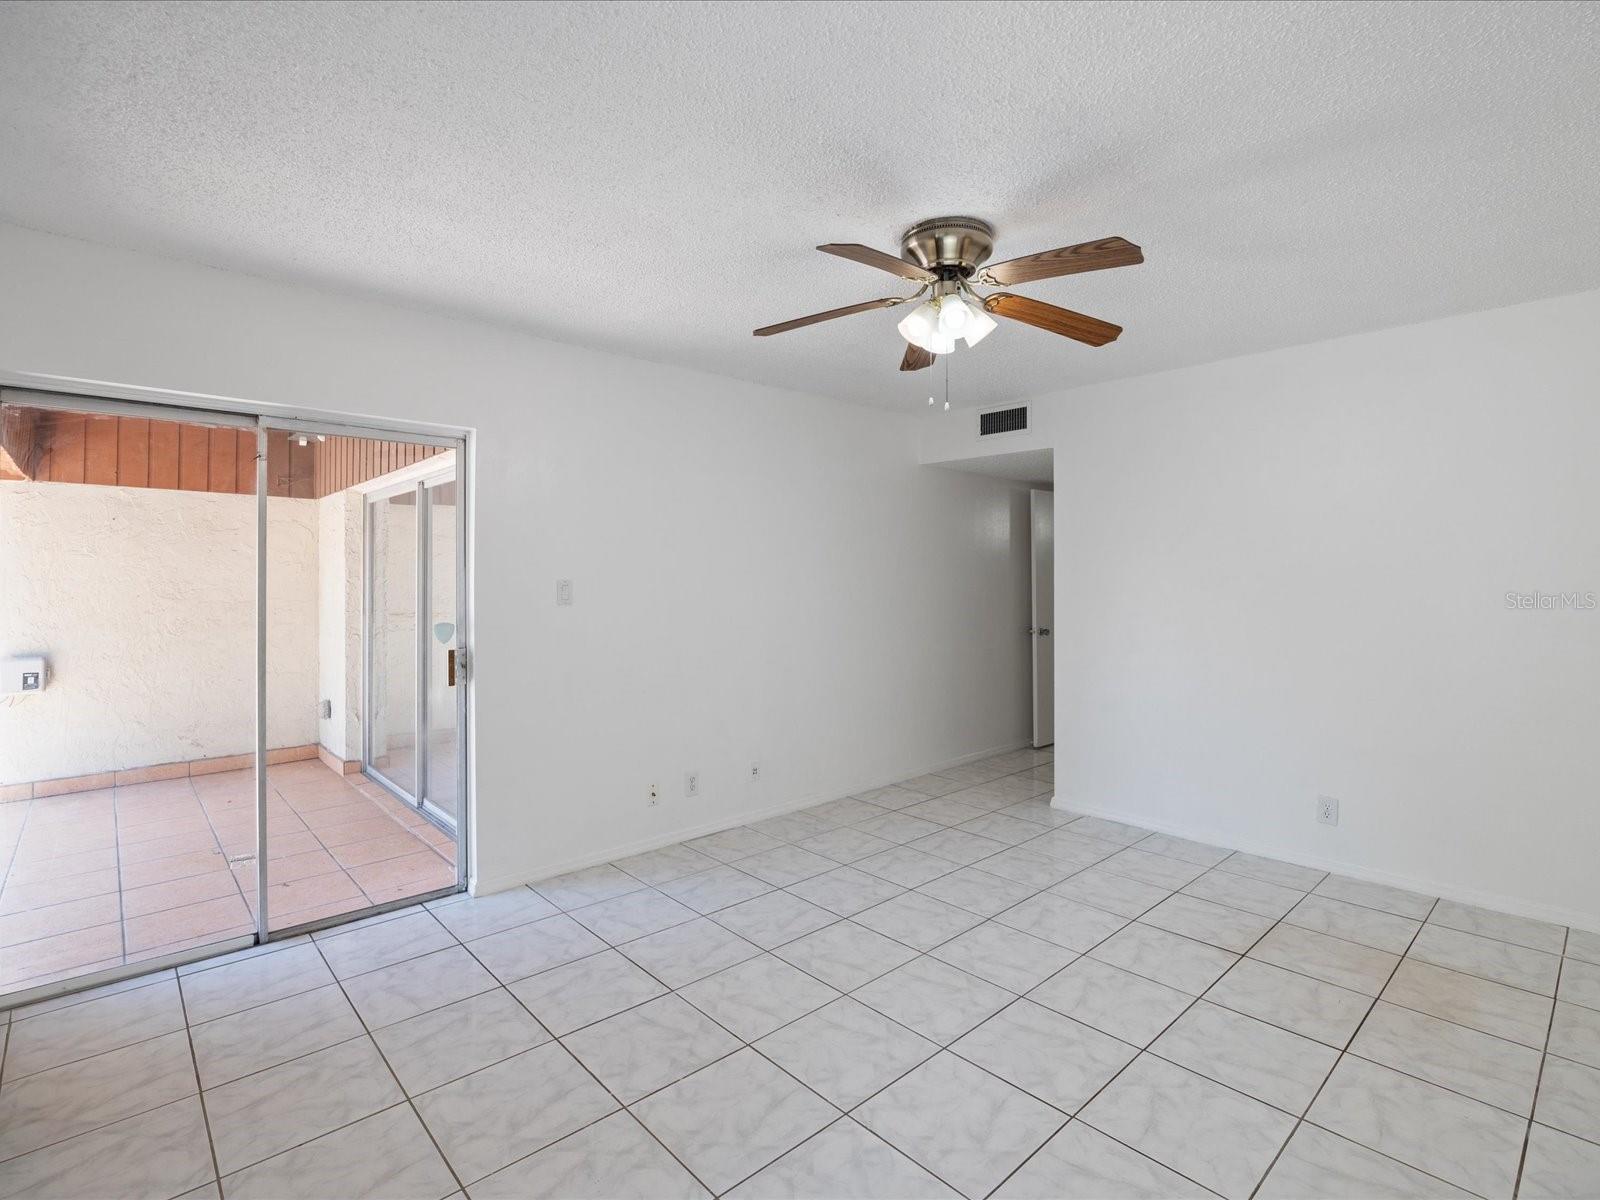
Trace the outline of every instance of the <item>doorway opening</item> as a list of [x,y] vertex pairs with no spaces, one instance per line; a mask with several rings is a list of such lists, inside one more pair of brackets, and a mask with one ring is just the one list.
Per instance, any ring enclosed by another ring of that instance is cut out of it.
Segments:
[[[980,455],[935,464],[943,468],[995,478],[1026,486],[1026,492],[1019,488],[1013,500],[1008,532],[1013,564],[1024,568],[1025,577],[1018,593],[1020,607],[1006,616],[1014,620],[1020,639],[1015,644],[1020,660],[1012,660],[1013,669],[1026,681],[1027,694],[1025,704],[1030,716],[1028,736],[1034,750],[1043,750],[1054,745],[1055,579],[1053,536],[1054,465],[1052,448],[1038,448]],[[1002,433],[987,436],[1003,440],[1010,435]]]
[[1031,582],[1029,635],[1032,639],[1032,673],[1033,747],[1040,749],[1054,744],[1054,596],[1053,483],[1051,488],[1032,487],[1029,494],[1029,541]]

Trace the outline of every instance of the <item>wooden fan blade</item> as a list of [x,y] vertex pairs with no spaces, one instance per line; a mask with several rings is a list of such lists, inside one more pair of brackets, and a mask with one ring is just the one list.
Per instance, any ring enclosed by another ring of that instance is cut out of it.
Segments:
[[903,372],[920,370],[931,366],[936,359],[937,355],[909,343],[899,368]]
[[922,283],[930,282],[936,278],[933,273],[917,265],[861,244],[844,243],[840,244],[826,244],[816,247],[821,251],[867,265]]
[[1140,247],[1120,237],[1110,237],[1005,261],[985,267],[979,273],[979,282],[1005,286],[1076,273],[1137,264],[1144,261]]
[[1100,346],[1115,340],[1123,330],[1120,326],[1053,305],[1010,293],[995,293],[984,299],[984,307],[989,313],[1031,325],[1094,346]]
[[903,297],[888,297],[825,311],[753,330],[754,336],[762,337],[784,332],[817,323],[866,311],[894,306],[904,302]]

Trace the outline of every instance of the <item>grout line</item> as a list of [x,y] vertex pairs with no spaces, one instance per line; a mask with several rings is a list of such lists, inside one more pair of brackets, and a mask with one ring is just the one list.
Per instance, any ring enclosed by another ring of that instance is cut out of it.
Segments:
[[[150,985],[161,982],[162,976],[175,970],[171,966],[76,992],[71,992],[36,1001],[12,1010],[11,1024],[16,1025],[22,1022],[59,1013],[83,1004],[138,990]],[[58,1000],[63,1002],[54,1007],[37,1012],[23,1012],[24,1008],[53,1003]],[[108,992],[103,995],[91,995],[102,987],[107,987],[126,984],[116,992]]]
[[[1505,1108],[1503,1106],[1463,1091],[1457,1088],[1417,1074],[1413,1072],[1348,1048],[1339,1056],[1353,1058],[1382,1068],[1387,1071],[1418,1081],[1438,1090],[1446,1092],[1487,1108],[1490,1108],[1525,1122],[1531,1119],[1531,1101],[1529,1114]],[[1372,1008],[1376,1010],[1376,1003]],[[1486,1034],[1482,1036],[1494,1036]]]
[[[168,1028],[85,1054],[62,1059],[45,1067],[35,1069],[14,1078],[13,1082],[38,1076],[57,1069],[82,1063],[103,1055],[123,1050],[179,1032],[179,1028]],[[95,999],[100,1000],[111,1000],[120,995],[124,995],[143,990],[141,987]],[[0,1086],[3,1086],[4,1073],[0,1073]],[[44,1013],[37,1016],[49,1016],[53,1013]],[[186,1017],[182,1028],[187,1029]],[[62,1012],[68,1009],[59,1009],[52,1012]],[[169,980],[176,986],[176,979]],[[12,1021],[13,1026],[19,1023]],[[158,979],[153,982],[163,982]]]
[[186,999],[174,972],[174,985],[178,991],[179,1011],[184,1023],[184,1030],[190,1053],[196,1088],[196,1097],[201,1109],[208,1149],[213,1167],[213,1180],[217,1186],[219,1199],[223,1194],[220,1169],[203,1087],[198,1070],[198,1061],[193,1039],[192,1027],[189,1022]]
[[[618,1106],[618,1108],[612,1112],[619,1111],[626,1112],[646,1133],[649,1136],[670,1156],[694,1179],[710,1192],[711,1190],[700,1177],[693,1172],[670,1148],[666,1146],[644,1122],[634,1115],[628,1105],[624,1103],[608,1085],[596,1075],[594,1071],[576,1054],[571,1049],[567,1047],[564,1041],[562,1040],[564,1036],[571,1036],[571,1033],[559,1036],[542,1023],[515,992],[513,992],[507,984],[501,983],[500,987],[507,992],[518,1005],[543,1029],[550,1034],[553,1044],[557,1045],[566,1054],[586,1073],[590,1076],[601,1089],[605,1091]],[[614,1113],[607,1113],[601,1117],[597,1118],[595,1122],[591,1122],[581,1127],[577,1130],[574,1130],[551,1142],[529,1153],[499,1167],[491,1174],[508,1169],[511,1166],[526,1159],[531,1157],[552,1145],[588,1128],[599,1121],[609,1118]],[[665,983],[646,970],[641,966],[634,964],[640,970],[651,978],[660,986],[665,987]],[[461,942],[462,947],[487,971],[488,967],[481,962],[465,942]],[[642,1007],[643,1003],[648,1003],[651,1001],[644,1001],[639,1005],[635,1005],[621,1011],[630,1011],[634,1008]],[[614,951],[616,947],[613,947],[607,942],[607,951]],[[669,989],[664,995],[675,995],[676,993]],[[589,1023],[591,1026],[599,1023],[599,1021]],[[663,998],[661,997],[652,997],[651,1000]],[[606,952],[600,950],[596,954]],[[609,1019],[609,1017],[600,1019],[602,1020]],[[492,971],[490,971],[491,976],[494,977]],[[722,1061],[720,1058],[715,1061]],[[480,1182],[477,1179],[473,1182]],[[588,1028],[589,1026],[585,1026],[582,1028]],[[582,961],[580,960],[570,960],[573,961]],[[558,969],[553,967],[551,970]],[[571,1032],[579,1032],[575,1030]],[[626,960],[630,962],[633,960]]]
[[121,961],[125,964],[128,960],[126,908],[123,902],[123,866],[121,852],[121,833],[116,796],[116,791],[114,786],[111,793],[112,820],[114,839],[114,857],[117,875],[117,921],[119,929]]
[[[458,1190],[464,1191],[464,1184],[454,1166],[443,1152],[433,1132],[422,1118],[412,1098],[374,1037],[366,1019],[350,999],[343,980],[340,979],[334,971],[332,965],[328,963],[320,945],[312,938],[309,943],[316,948],[318,956],[322,961],[324,966],[334,978],[334,982],[355,1016],[363,1031],[363,1035],[372,1046],[392,1078],[404,1101],[410,1108],[414,1117],[425,1132],[433,1145],[436,1152],[455,1182]],[[364,1120],[369,1117],[378,1114],[370,1113],[357,1120]],[[386,1111],[399,1105],[392,1105],[378,1111]],[[326,1131],[317,1137],[326,1136],[326,1133],[335,1131]],[[317,1138],[308,1139],[303,1145]],[[449,934],[447,928],[445,932]],[[357,1122],[349,1122],[353,1124]]]
[[[840,1114],[840,1117],[829,1121],[823,1128],[827,1128],[836,1123],[838,1119],[848,1117],[850,1113],[855,1111],[873,1097],[870,1096],[853,1106],[848,1110],[842,1108],[836,1103],[823,1095],[805,1081],[796,1076],[781,1064],[775,1061],[753,1044],[747,1041],[739,1034],[716,1019],[715,1017],[701,1009],[686,997],[682,996],[679,990],[669,989],[667,994],[678,997],[682,1002],[688,1005],[707,1019],[721,1028],[740,1043],[739,1048],[710,1062],[702,1065],[687,1073],[679,1079],[654,1090],[644,1096],[639,1097],[632,1103],[637,1104],[662,1093],[669,1087],[713,1066],[729,1058],[738,1053],[740,1049],[747,1049],[753,1052],[764,1061],[784,1075],[794,1081],[796,1085],[813,1095],[834,1111]],[[935,1056],[940,1051],[946,1048],[934,1041],[925,1037],[925,1035],[918,1034],[919,1037],[931,1042],[938,1047],[934,1055],[930,1055],[928,1059],[922,1060],[910,1067],[881,1088],[876,1092],[873,1093],[874,1096],[916,1069]],[[713,972],[683,985],[686,988],[713,976],[741,965],[745,962],[753,961],[765,954],[769,954],[772,952],[763,950],[757,946],[758,954],[750,958]],[[790,1147],[779,1154],[772,1159],[764,1162],[748,1175],[737,1181],[728,1188],[724,1190],[724,1194],[728,1191],[732,1190],[747,1179],[765,1169],[794,1149],[794,1147]],[[786,1022],[765,1034],[761,1035],[763,1037],[769,1036],[779,1030],[797,1022],[819,1010],[813,1009],[805,1013],[799,1015]],[[952,1186],[952,1191],[959,1191],[923,1164],[916,1164],[947,1186]],[[663,987],[667,986],[665,981],[657,977],[646,970],[647,974],[651,974],[652,978]],[[898,1025],[901,1024],[885,1014],[878,1014]],[[640,1124],[644,1126],[648,1131],[649,1127],[640,1119]],[[847,993],[841,993],[841,996],[834,998],[837,999],[851,994]],[[803,1141],[810,1140],[809,1137],[796,1145],[803,1144]],[[826,1003],[831,1004],[835,1000],[831,1000]],[[666,997],[658,997],[655,999],[661,999]],[[902,1025],[901,1028],[910,1028]],[[826,1004],[818,1007],[826,1007]],[[916,1160],[912,1159],[910,1160],[916,1163]],[[640,970],[645,970],[642,966]],[[913,1029],[911,1032],[916,1033]],[[574,1058],[578,1057],[574,1054]],[[817,1132],[821,1132],[820,1128]]]
[[1448,1180],[1432,1172],[1416,1166],[1382,1151],[1376,1150],[1350,1137],[1307,1118],[1302,1123],[1318,1131],[1408,1170],[1436,1181],[1445,1187],[1458,1191],[1466,1196],[1489,1200],[1490,1198]]
[[[1465,929],[1430,918],[1425,924],[1431,924],[1434,928],[1454,933],[1478,938],[1522,950],[1554,957],[1564,957],[1570,927],[1556,925],[1551,922],[1535,922],[1539,924],[1549,925],[1562,931],[1563,950],[1553,951],[1471,929]],[[1518,918],[1531,921],[1529,918]]]
[[[1401,962],[1406,959],[1403,953],[1397,960],[1396,964],[1390,971],[1385,983],[1373,997],[1368,1005],[1366,1013],[1358,1024],[1331,1067],[1304,1110],[1297,1120],[1289,1135],[1278,1149],[1271,1162],[1251,1192],[1251,1197],[1254,1197],[1281,1157],[1284,1150],[1306,1120],[1326,1086],[1327,1082],[1338,1069],[1346,1056],[1350,1054],[1349,1046],[1353,1045],[1361,1030],[1375,1009],[1383,992],[1391,981]],[[1346,1139],[1369,1150],[1374,1149],[1352,1139]],[[1420,925],[1418,930],[1413,933],[1413,943],[1421,931]],[[1411,947],[1408,945],[1407,953]],[[1385,1157],[1393,1157],[1386,1154]],[[1374,1151],[1381,1154],[1381,1151]],[[1437,905],[1438,901],[1433,903]],[[1430,916],[1432,909],[1430,907]],[[1402,1161],[1396,1159],[1393,1161]]]
[[[1519,1195],[1531,1141],[1531,1132],[1545,1066],[1550,1055],[1549,1046],[1556,1009],[1556,1000],[1552,999],[1550,1018],[1546,1028],[1545,1041],[1540,1058],[1529,1115],[1529,1121],[1525,1130],[1513,1185],[1513,1197]],[[1562,957],[1558,961],[1557,978],[1554,991],[1558,992],[1565,963],[1565,952],[1570,941],[1570,928],[1563,937]]]
[[[176,1105],[190,1099],[188,1094],[163,1101],[88,1128],[14,1154],[0,1162],[1,1167],[42,1151],[62,1146],[72,1141]],[[174,1030],[163,1036],[176,1036],[182,1031]]]
[[[254,928],[255,916],[250,904],[250,898],[239,881],[238,873],[234,871],[232,862],[217,830],[211,811],[191,782],[190,788],[222,855],[223,867],[228,873],[251,921],[252,929]],[[251,857],[254,862],[257,875],[264,865],[258,860],[259,849]],[[252,818],[254,814],[254,803],[250,805]]]
[[[1169,1164],[1163,1163],[1149,1155],[1144,1154],[1135,1147],[1129,1145],[1121,1140],[1091,1124],[1086,1121],[1082,1121],[1081,1114],[1102,1094],[1130,1067],[1141,1059],[1146,1053],[1150,1053],[1149,1047],[1153,1046],[1166,1031],[1170,1029],[1190,1011],[1201,1000],[1203,993],[1192,997],[1189,1003],[1170,1020],[1162,1028],[1158,1033],[1147,1041],[1144,1045],[1137,1048],[1137,1052],[1120,1068],[1109,1077],[1088,1097],[1081,1103],[1072,1115],[1067,1124],[1071,1124],[1071,1120],[1079,1120],[1090,1128],[1099,1132],[1124,1146],[1131,1151],[1152,1162],[1154,1162],[1165,1169],[1203,1188],[1205,1185],[1200,1184],[1198,1180],[1193,1179]],[[1092,950],[1097,948],[1104,943],[1114,937],[1129,925],[1137,921],[1142,916],[1149,912],[1160,904],[1165,902],[1166,896],[1162,899],[1144,909],[1138,916],[1128,919],[1127,923],[1095,944],[1089,951],[1086,951],[1079,957],[1084,958],[1088,957]],[[1026,1166],[1048,1142],[1060,1133],[1059,1129],[1056,1134],[1052,1134],[1050,1139],[1048,1139],[1027,1156],[1011,1171],[1003,1178],[993,1191],[996,1191]],[[1201,1078],[1205,1078],[1210,1082],[1216,1083],[1208,1077],[1202,1075],[1198,1072],[1191,1072]],[[1245,956],[1241,954],[1235,960],[1235,964],[1230,964],[1229,970],[1239,961]],[[1058,971],[1048,978],[1053,979],[1061,973]],[[1062,972],[1074,965],[1069,963],[1067,967],[1062,968]],[[1061,1015],[1072,1019],[1069,1014],[1062,1013]],[[1187,1070],[1189,1068],[1180,1067],[1178,1069]],[[1265,937],[1267,933],[1264,933],[1260,936]],[[1115,964],[1105,964],[1111,966],[1115,966]],[[1130,974],[1137,974],[1133,972],[1127,972]],[[1208,985],[1206,990],[1209,990],[1210,985]],[[1099,1029],[1098,1032],[1106,1032]],[[1118,969],[1127,970],[1124,968],[1116,968]],[[1102,960],[1092,960],[1097,962]],[[1154,983],[1160,981],[1150,981]],[[1171,987],[1171,985],[1165,985],[1164,986]],[[1176,991],[1182,989],[1172,989]],[[1078,962],[1075,958],[1074,963]],[[1138,976],[1140,979],[1144,976]],[[1091,1025],[1090,1028],[1096,1028]],[[1106,1035],[1110,1037],[1115,1035]],[[1227,1085],[1218,1085],[1222,1087]],[[1053,1009],[1049,1011],[1057,1011]],[[1265,932],[1270,932],[1270,929]],[[1259,942],[1260,938],[1256,940]],[[1044,982],[1050,981],[1048,979]],[[1033,1093],[1026,1093],[1030,1095]]]
[[[738,1042],[739,1046],[735,1049],[730,1051],[726,1054],[717,1057],[710,1062],[704,1063],[680,1077],[663,1084],[631,1102],[633,1104],[637,1104],[642,1102],[665,1091],[667,1089],[684,1080],[721,1062],[722,1062],[736,1054],[742,1049],[749,1049],[771,1065],[772,1066],[786,1076],[794,1080],[797,1085],[814,1095],[825,1104],[836,1111],[841,1113],[841,1116],[849,1115],[832,1101],[826,1097],[817,1092],[804,1081],[793,1075],[780,1064],[773,1060],[752,1044],[744,1039],[743,1037],[716,1019],[715,1017],[701,1009],[685,996],[681,995],[681,989],[676,989],[668,986],[665,980],[662,979],[643,965],[636,962],[632,959],[628,957],[622,947],[636,941],[643,940],[644,937],[655,936],[652,934],[646,934],[638,938],[634,938],[620,944],[606,943],[607,950],[621,954],[626,960],[634,965],[638,969],[653,980],[660,986],[666,990],[662,995],[653,997],[639,1003],[628,1008],[601,1018],[582,1027],[578,1030],[569,1031],[568,1033],[556,1037],[555,1040],[561,1044],[563,1049],[570,1055],[594,1077],[596,1078],[596,1082],[610,1094],[621,1103],[620,1099],[603,1081],[599,1080],[598,1076],[594,1076],[594,1072],[588,1068],[587,1064],[583,1063],[582,1059],[575,1053],[571,1049],[567,1047],[563,1039],[571,1036],[575,1033],[580,1032],[584,1029],[591,1028],[612,1018],[645,1006],[647,1004],[670,997],[675,997],[684,1003],[688,1005],[698,1013],[714,1024],[721,1028]],[[696,979],[683,984],[682,987],[686,988],[705,979],[710,978],[725,971],[730,970],[747,962],[753,961],[764,956],[778,957],[768,949],[746,939],[740,938],[757,951],[748,958],[711,972]],[[704,1186],[706,1181],[700,1180],[698,1175],[688,1168],[687,1164],[682,1163],[681,1159],[667,1147],[660,1140],[649,1127],[645,1123],[632,1113],[630,1104],[622,1104],[624,1110],[629,1112],[630,1116],[634,1116],[634,1118],[658,1143],[662,1145],[663,1149],[682,1165],[686,1171],[689,1171],[690,1175],[698,1180]],[[818,1009],[812,1009],[805,1013],[800,1014],[772,1030],[762,1035],[762,1037],[768,1036],[778,1030],[786,1027],[814,1013]],[[637,895],[639,891],[648,891],[658,896],[664,897],[668,899],[672,899],[672,897],[666,895],[666,893],[660,892],[658,888],[650,885],[644,885],[642,888],[625,894],[626,895]],[[884,1089],[890,1086],[900,1078],[914,1070],[928,1060],[925,1059],[915,1064],[893,1080],[884,1085]],[[768,1162],[764,1163],[751,1174],[757,1173],[762,1170],[771,1165],[771,1162],[775,1161],[791,1151],[795,1147],[791,1147]],[[833,987],[825,981],[819,979],[818,981],[828,986],[833,990],[840,994],[827,1002],[829,1005],[837,999],[850,995],[850,993],[840,992],[840,990]],[[837,920],[822,928],[828,928],[842,920],[845,920],[849,918],[837,917],[837,914],[832,914],[832,910],[823,909],[832,915],[836,915]],[[728,930],[719,923],[713,921],[713,924],[717,924],[719,928],[723,928],[727,932],[737,937],[739,935],[732,930]],[[901,1024],[892,1018],[880,1013],[879,1015],[896,1024]],[[941,1050],[947,1049],[935,1041],[934,1044],[940,1048],[935,1051],[935,1056]],[[865,1098],[860,1104],[854,1105],[850,1111],[857,1109],[863,1104],[867,1102]],[[830,1122],[824,1128],[830,1127],[833,1124],[835,1124],[838,1118]],[[691,922],[682,922],[680,925],[668,927],[669,928],[677,928],[684,924],[687,924]],[[929,1174],[936,1178],[940,1178],[930,1170]],[[925,1038],[924,1035],[918,1034],[919,1037],[924,1037],[924,1040],[932,1041],[932,1039]],[[794,969],[801,970],[803,973],[810,974],[797,967]],[[701,919],[708,919],[710,915],[700,918]],[[655,931],[658,932],[666,932],[666,929]],[[548,970],[560,969],[558,967],[553,967]],[[730,865],[732,864],[720,863],[718,865]],[[607,951],[599,951],[595,954],[603,953]],[[712,870],[717,868],[706,868],[706,870]],[[781,962],[786,962],[786,960],[778,959]],[[825,874],[830,872],[822,872],[818,874]],[[583,956],[586,957],[593,957],[596,955]],[[545,972],[537,972],[534,974],[541,974]],[[898,1153],[904,1153],[895,1148]],[[614,897],[611,899],[617,899],[622,897]],[[795,897],[798,899],[805,899],[802,897]],[[759,896],[750,899],[759,899]],[[597,903],[604,903],[607,901],[601,901]],[[771,893],[763,893],[764,896]],[[511,993],[515,998],[515,992]],[[725,906],[726,907],[733,907],[733,905]],[[901,1026],[905,1029],[910,1027]],[[916,1033],[915,1029],[910,1031]],[[582,961],[581,960],[570,960],[572,961]],[[957,870],[962,869],[957,866]],[[743,901],[735,903],[745,903]],[[601,941],[606,941],[602,937]],[[928,1170],[924,1166],[923,1170]],[[879,1091],[884,1090],[880,1087]],[[814,878],[817,876],[813,876],[809,878]],[[800,883],[805,881],[796,881]],[[802,934],[802,937],[808,935]],[[794,941],[799,939],[790,939]],[[795,964],[786,964],[792,966]],[[940,1182],[946,1182],[941,1179]],[[776,890],[784,890],[782,889],[773,889]],[[824,1007],[827,1005],[817,1006]],[[701,872],[693,872],[697,874]],[[946,872],[948,874],[954,872]],[[520,1001],[520,997],[516,997]],[[870,1095],[867,1099],[871,1099]],[[802,1140],[810,1140],[808,1138]],[[509,987],[506,988],[509,992]],[[874,1095],[878,1094],[875,1091]],[[737,1186],[737,1182],[736,1184],[732,1186]],[[815,930],[810,932],[816,932]],[[532,1016],[531,1010],[529,1010]],[[537,1153],[538,1151],[532,1152]],[[915,1162],[914,1158],[912,1161]],[[917,1165],[922,1166],[922,1164]]]

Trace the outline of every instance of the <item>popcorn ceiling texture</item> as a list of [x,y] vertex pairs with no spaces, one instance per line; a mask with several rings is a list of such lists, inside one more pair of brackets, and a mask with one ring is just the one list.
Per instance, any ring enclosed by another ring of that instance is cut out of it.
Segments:
[[[0,697],[0,785],[247,752],[254,745],[255,575],[255,497],[166,490],[0,481],[0,612],[0,654],[41,653],[48,658],[52,677],[39,695]],[[317,742],[317,501],[269,498],[269,614],[268,745],[274,747]]]
[[900,377],[893,312],[874,312],[771,339],[750,338],[753,326],[902,290],[892,277],[814,252],[817,242],[858,240],[892,250],[904,225],[935,214],[972,212],[997,224],[999,258],[1118,233],[1146,247],[1146,266],[1032,285],[1032,295],[1127,325],[1122,341],[1097,351],[1011,324],[950,367],[956,404],[994,401],[1599,286],[1600,10],[1595,4],[1331,3],[1272,0],[1254,4],[591,4],[483,5],[15,3],[0,8],[0,216],[29,227],[491,319],[543,335],[811,392],[907,408],[926,401],[926,377]]

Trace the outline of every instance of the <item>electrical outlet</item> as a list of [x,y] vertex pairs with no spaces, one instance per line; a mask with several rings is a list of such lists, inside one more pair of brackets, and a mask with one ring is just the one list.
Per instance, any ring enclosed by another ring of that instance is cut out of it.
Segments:
[[647,807],[656,807],[659,803],[659,789],[657,785],[652,782],[648,790]]
[[751,763],[749,777],[752,782],[759,782],[762,774],[762,769],[759,763]]
[[1317,800],[1316,821],[1328,825],[1337,826],[1339,822],[1339,799],[1328,796],[1319,796]]
[[684,797],[696,797],[699,793],[699,773],[695,769],[685,773],[684,780]]
[[558,606],[571,606],[573,602],[573,581],[569,579],[557,579],[556,584],[556,602]]

